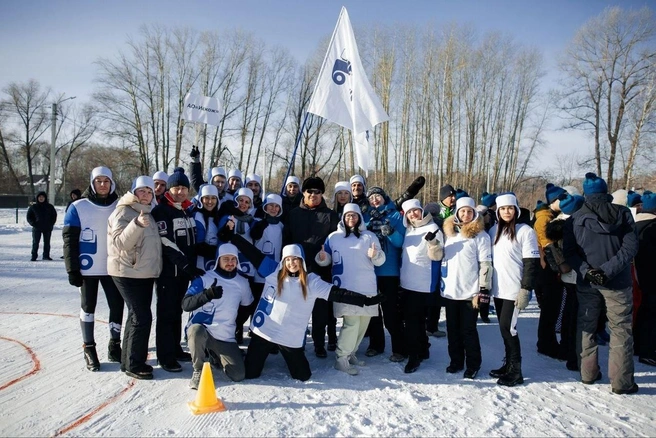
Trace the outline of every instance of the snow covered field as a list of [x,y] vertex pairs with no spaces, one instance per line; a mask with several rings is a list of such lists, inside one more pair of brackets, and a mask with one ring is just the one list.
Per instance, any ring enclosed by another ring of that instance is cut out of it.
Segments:
[[[53,238],[52,262],[30,262],[31,233],[21,210],[18,224],[14,224],[14,211],[0,209],[0,404],[0,435],[5,436],[172,436],[512,436],[656,436],[656,370],[636,362],[636,379],[641,392],[630,396],[612,395],[607,377],[607,347],[601,347],[603,380],[589,387],[578,382],[578,374],[567,370],[565,364],[536,354],[535,349],[538,309],[533,301],[518,323],[523,349],[524,385],[514,388],[499,387],[486,373],[502,363],[503,345],[494,316],[491,324],[478,326],[483,349],[483,368],[474,382],[444,372],[448,362],[445,339],[432,339],[431,356],[415,374],[405,375],[402,364],[389,363],[389,343],[387,354],[368,359],[359,376],[349,376],[333,369],[333,353],[326,359],[314,358],[310,337],[307,346],[313,377],[304,383],[290,379],[281,355],[269,357],[261,379],[232,384],[221,372],[213,370],[217,392],[228,411],[193,417],[185,405],[197,395],[187,387],[192,365],[185,363],[183,373],[173,374],[162,371],[153,360],[155,380],[138,382],[120,373],[119,364],[106,362],[107,325],[99,321],[95,328],[102,368],[96,374],[85,370],[78,317],[79,299],[77,290],[68,284],[63,262],[61,237],[62,209]],[[96,318],[106,320],[108,310],[101,292]],[[154,356],[154,339],[151,339],[151,356]],[[364,358],[365,340],[359,357]]]

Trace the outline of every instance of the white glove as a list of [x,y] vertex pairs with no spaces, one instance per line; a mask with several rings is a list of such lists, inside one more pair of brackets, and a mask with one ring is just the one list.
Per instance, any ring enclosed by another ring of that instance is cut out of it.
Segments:
[[530,298],[530,291],[522,288],[519,292],[517,296],[516,300],[514,304],[517,309],[522,310],[523,310],[528,306]]

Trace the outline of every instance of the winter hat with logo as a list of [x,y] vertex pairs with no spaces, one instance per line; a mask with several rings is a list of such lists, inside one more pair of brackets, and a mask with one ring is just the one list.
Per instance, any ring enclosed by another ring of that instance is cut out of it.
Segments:
[[446,184],[439,190],[439,200],[442,201],[448,197],[456,194],[455,190],[452,185]]
[[280,208],[279,212],[276,217],[280,217],[281,216],[283,212],[282,199],[279,195],[275,194],[268,194],[266,197],[261,209],[265,210],[267,205],[272,204],[278,205]]
[[[308,177],[303,181],[302,190],[300,191],[304,192],[311,189],[315,189],[320,190],[323,194],[325,191],[325,185],[323,181],[320,177]],[[350,192],[350,186],[349,189]]]
[[169,189],[174,187],[183,186],[189,189],[190,187],[190,183],[188,177],[186,176],[182,167],[176,167],[172,175],[168,178],[167,186]]
[[340,223],[341,222],[344,227],[346,226],[344,219],[347,213],[357,213],[359,217],[359,222],[358,229],[363,232],[366,228],[362,214],[359,205],[354,203],[346,203],[344,207]]
[[641,195],[633,191],[629,191],[627,195],[627,206],[630,207],[634,207],[642,202],[641,199]]
[[551,183],[546,184],[545,196],[547,201],[546,203],[550,205],[555,201],[560,198],[567,193],[566,190]]
[[244,187],[241,187],[235,194],[234,198],[235,202],[238,202],[239,198],[242,197],[246,197],[250,199],[251,203],[252,206],[253,202],[253,198],[254,196],[252,190],[248,188]]
[[218,190],[214,185],[210,184],[206,184],[201,187],[199,195],[200,200],[201,198],[208,196],[215,197],[218,199],[219,195]]
[[154,194],[155,189],[154,186],[154,179],[149,176],[139,176],[134,180],[131,188],[131,192],[134,194],[135,190],[139,189],[140,188],[150,188]]
[[351,177],[349,181],[349,185],[351,185],[358,182],[362,184],[365,193],[367,188],[364,177],[358,174],[356,174]]
[[577,187],[570,185],[566,185],[568,186],[563,186],[563,188],[568,194],[573,195],[579,195],[580,197],[581,193],[580,191]]
[[476,220],[478,217],[478,212],[476,208],[476,204],[474,199],[470,197],[462,197],[457,200],[456,204],[455,213],[455,217],[454,219],[457,224],[461,222],[458,216],[458,211],[462,208],[467,207],[471,208],[474,212],[474,216],[473,220]]
[[412,199],[405,201],[402,205],[402,209],[404,213],[403,218],[403,224],[407,229],[408,225],[407,216],[407,212],[413,209],[420,209],[422,213],[422,218],[423,216],[424,210],[421,205],[420,201],[417,199]]
[[366,195],[367,199],[368,198],[373,195],[379,195],[383,197],[384,198],[388,197],[387,196],[384,190],[380,187],[374,186],[367,190]]
[[498,195],[496,200],[497,206],[497,210],[496,214],[498,219],[500,218],[499,213],[501,207],[507,206],[511,206],[515,207],[516,217],[519,218],[520,213],[520,209],[515,194],[511,192],[503,193]]
[[574,195],[568,194],[560,203],[560,208],[563,213],[567,215],[571,215],[580,209],[583,205],[585,201],[585,197],[578,195]]
[[495,205],[497,195],[494,193],[490,194],[486,192],[484,192],[481,196],[481,202],[485,207],[489,208],[494,205]]
[[95,193],[95,189],[93,185],[94,179],[101,176],[109,178],[111,182],[110,194],[115,192],[116,186],[114,181],[111,170],[108,167],[100,166],[95,168],[91,171],[90,178],[90,185],[93,192]]
[[656,194],[649,191],[644,191],[642,197],[642,213],[649,213],[656,214]]
[[282,270],[284,262],[287,257],[291,257],[300,258],[302,261],[303,268],[307,273],[307,268],[306,266],[304,252],[301,246],[297,244],[291,244],[283,247],[281,258],[281,260],[278,267]]
[[237,178],[241,181],[243,181],[243,175],[241,171],[237,169],[231,169],[228,174],[228,179],[233,178]]
[[165,182],[165,184],[168,180],[169,176],[163,171],[156,171],[152,177],[153,180],[160,180]]
[[602,178],[598,177],[595,173],[590,172],[585,174],[585,178],[583,182],[583,189],[584,195],[599,194],[608,193],[608,188],[606,182]]
[[456,200],[457,200],[464,197],[469,197],[468,193],[465,190],[458,188],[455,193]]

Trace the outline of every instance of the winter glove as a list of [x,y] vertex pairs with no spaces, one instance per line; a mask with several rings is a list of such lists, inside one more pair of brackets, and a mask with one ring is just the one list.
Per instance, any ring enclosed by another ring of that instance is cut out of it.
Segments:
[[206,289],[205,292],[207,296],[210,300],[213,299],[219,299],[221,298],[223,294],[223,290],[222,286],[218,285],[217,284],[218,279],[215,279],[211,287]]
[[191,151],[189,155],[191,158],[193,163],[198,163],[200,154],[198,147],[197,147],[194,145],[192,145],[192,147]]
[[427,232],[425,236],[424,237],[425,240],[430,242],[430,241],[434,240],[436,236],[436,232],[429,232],[431,231]]
[[380,227],[380,231],[383,237],[384,236],[388,236],[392,234],[393,234],[394,230],[389,224],[385,224]]
[[209,244],[205,242],[195,244],[196,254],[203,257],[212,259],[216,257],[216,251],[217,247]]
[[585,277],[590,283],[594,285],[601,286],[608,282],[608,278],[602,270],[598,269],[591,269],[586,272]]
[[83,276],[82,276],[80,271],[73,271],[68,273],[68,276],[69,284],[76,287],[81,287],[83,284]]
[[269,223],[267,220],[261,220],[256,222],[255,222],[251,228],[250,229],[250,233],[251,237],[254,241],[259,239],[263,236],[264,230],[268,227]]
[[525,310],[528,305],[530,297],[530,291],[522,288],[519,292],[517,296],[516,300],[514,304],[517,309],[520,310]]
[[397,210],[400,211],[402,210],[401,205],[407,200],[414,198],[424,186],[426,180],[423,176],[419,176],[409,185],[404,193],[398,198],[394,202]]
[[188,264],[183,268],[183,272],[185,272],[189,277],[193,279],[197,277],[199,277],[205,274],[205,271],[201,269],[194,266]]
[[386,299],[385,295],[381,294],[377,294],[377,295],[370,297],[366,297],[364,301],[364,305],[367,306],[377,305],[382,302],[384,302]]
[[225,226],[220,229],[218,233],[218,237],[221,241],[226,242],[231,242],[232,239],[235,235],[234,231],[229,228],[227,224]]

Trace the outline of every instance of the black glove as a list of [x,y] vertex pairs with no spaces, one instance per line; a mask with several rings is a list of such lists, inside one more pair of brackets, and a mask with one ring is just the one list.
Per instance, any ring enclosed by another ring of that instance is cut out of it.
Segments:
[[217,247],[215,245],[211,245],[205,242],[202,242],[195,245],[196,254],[203,257],[211,259],[216,257],[216,251]]
[[222,286],[218,285],[217,284],[218,279],[215,279],[211,287],[206,289],[205,292],[208,298],[213,299],[219,299],[221,298],[223,294],[223,290]]
[[380,231],[383,236],[388,236],[392,234],[393,234],[394,230],[389,224],[385,224],[380,227]]
[[193,279],[197,277],[199,277],[205,274],[205,271],[189,264],[183,268],[183,270],[189,277]]
[[432,232],[428,231],[424,237],[424,238],[426,241],[430,241],[434,240],[436,236],[436,232]]
[[200,154],[198,147],[197,147],[194,145],[192,145],[192,147],[191,151],[189,155],[192,159],[192,162],[199,162],[199,158]]
[[482,288],[481,288],[479,292],[479,306],[485,304],[489,305],[490,301],[490,297],[489,290]]
[[591,283],[598,286],[601,286],[608,282],[608,278],[602,270],[598,269],[591,269],[586,272],[585,278]]
[[394,201],[397,210],[401,211],[401,205],[407,200],[414,198],[419,192],[425,183],[425,178],[422,176],[418,176],[410,185],[406,190],[403,195],[402,195]]
[[262,236],[264,232],[264,230],[268,227],[269,223],[266,219],[264,219],[254,223],[250,229],[250,235],[253,240],[258,240],[263,237]]
[[229,228],[228,229],[227,223],[226,225],[220,229],[218,233],[218,237],[221,241],[226,242],[231,242],[232,239],[235,235],[234,231]]
[[83,276],[82,276],[80,271],[73,271],[69,273],[68,274],[68,280],[70,285],[77,287],[81,287],[83,284]]
[[376,305],[386,300],[386,296],[382,294],[377,294],[377,295],[370,297],[366,297],[364,301],[364,306],[369,306]]

